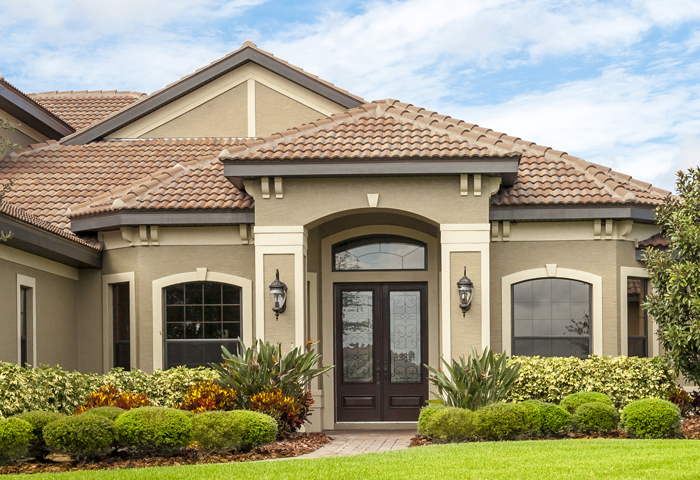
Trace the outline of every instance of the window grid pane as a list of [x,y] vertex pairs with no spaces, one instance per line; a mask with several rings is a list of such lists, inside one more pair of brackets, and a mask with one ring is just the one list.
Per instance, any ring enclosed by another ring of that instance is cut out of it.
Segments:
[[512,285],[513,355],[568,356],[587,357],[591,352],[591,284],[567,279],[536,279]]
[[236,286],[214,282],[193,282],[164,288],[164,311],[166,330],[165,351],[165,369],[180,365],[190,367],[205,366],[221,360],[221,346],[225,346],[229,351],[236,352],[241,332],[241,288]]
[[350,271],[367,270],[371,271],[390,270],[427,270],[426,253],[426,247],[423,243],[407,238],[395,236],[384,236],[382,237],[366,237],[345,242],[334,247],[334,271]]

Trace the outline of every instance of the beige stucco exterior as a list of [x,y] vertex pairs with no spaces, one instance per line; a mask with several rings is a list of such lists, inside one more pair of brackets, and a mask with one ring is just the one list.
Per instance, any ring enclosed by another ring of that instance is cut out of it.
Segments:
[[0,138],[18,145],[23,148],[33,144],[44,142],[49,138],[19,121],[17,118],[0,109],[0,120],[7,120],[14,126],[14,130],[0,130]]

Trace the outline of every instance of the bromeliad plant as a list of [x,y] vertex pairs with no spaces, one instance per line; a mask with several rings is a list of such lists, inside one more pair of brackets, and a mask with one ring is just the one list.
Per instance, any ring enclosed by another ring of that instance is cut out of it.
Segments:
[[486,347],[480,356],[472,347],[472,354],[466,359],[461,355],[458,360],[452,360],[451,364],[442,359],[446,371],[425,365],[431,374],[428,379],[438,390],[437,394],[433,393],[434,399],[429,402],[448,406],[476,410],[481,407],[504,400],[510,391],[519,374],[520,364],[507,365],[507,356],[503,353],[495,355],[490,348]]
[[[223,363],[211,365],[219,375],[218,381],[221,386],[233,389],[237,392],[237,408],[248,410],[253,409],[251,399],[264,400],[260,394],[270,394],[277,391],[283,396],[293,400],[295,407],[289,423],[285,422],[289,427],[289,431],[296,431],[305,421],[310,414],[309,407],[312,401],[309,390],[309,383],[311,379],[330,370],[333,366],[316,367],[322,357],[311,349],[312,344],[307,345],[306,352],[300,346],[284,353],[281,344],[272,344],[260,340],[250,347],[241,344],[240,353],[231,353],[223,346]],[[264,404],[277,405],[277,401],[262,402],[257,406],[262,410]]]

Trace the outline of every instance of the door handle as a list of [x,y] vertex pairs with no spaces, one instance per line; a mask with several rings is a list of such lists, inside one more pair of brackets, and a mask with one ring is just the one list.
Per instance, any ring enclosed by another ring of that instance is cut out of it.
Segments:
[[380,385],[380,381],[381,371],[380,367],[377,367],[377,371],[376,384],[379,385]]
[[388,369],[385,365],[384,370],[384,376],[385,382],[388,378]]

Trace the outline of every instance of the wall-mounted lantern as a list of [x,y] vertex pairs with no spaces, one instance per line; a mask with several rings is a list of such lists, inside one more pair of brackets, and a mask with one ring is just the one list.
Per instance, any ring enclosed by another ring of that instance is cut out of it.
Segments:
[[269,287],[270,291],[270,295],[273,307],[272,308],[276,316],[276,320],[278,320],[279,314],[284,312],[286,308],[287,287],[284,283],[280,281],[279,276],[279,270],[276,270],[276,276],[275,280],[271,283]]
[[466,276],[466,267],[464,267],[464,275],[457,283],[458,291],[460,302],[460,308],[463,313],[463,317],[466,317],[466,312],[470,309],[471,305],[473,290],[473,284],[471,280]]

